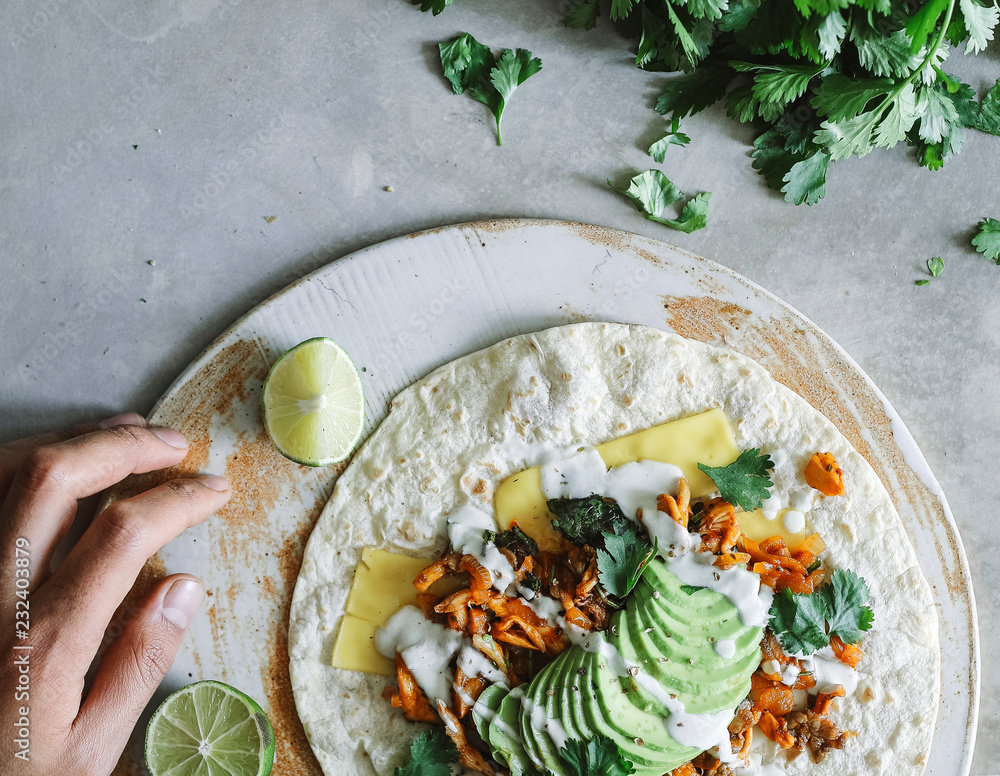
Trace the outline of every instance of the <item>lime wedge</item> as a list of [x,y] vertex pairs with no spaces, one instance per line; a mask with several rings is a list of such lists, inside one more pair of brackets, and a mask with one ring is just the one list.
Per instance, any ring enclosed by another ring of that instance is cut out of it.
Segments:
[[364,421],[364,402],[360,376],[354,364],[342,348],[330,338],[314,338],[299,344],[282,355],[270,370],[263,387],[262,402],[264,423],[269,437],[281,454],[298,463],[311,466],[323,466],[342,461],[351,453],[362,433]]
[[148,724],[145,745],[146,764],[151,776],[267,776],[271,771],[274,757],[275,741],[272,726],[260,706],[252,699],[229,685],[214,681],[201,681],[182,688],[169,696],[158,708]]

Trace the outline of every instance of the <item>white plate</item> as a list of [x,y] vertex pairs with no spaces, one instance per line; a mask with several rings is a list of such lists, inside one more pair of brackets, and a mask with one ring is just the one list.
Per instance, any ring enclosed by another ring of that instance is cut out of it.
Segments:
[[[401,388],[443,363],[510,336],[572,321],[605,320],[647,324],[729,347],[751,357],[831,419],[873,466],[892,496],[934,591],[940,622],[943,673],[941,706],[927,774],[963,776],[969,771],[975,739],[979,688],[979,651],[974,600],[966,557],[945,497],[913,439],[883,395],[844,351],[805,317],[764,290],[723,267],[647,238],[604,228],[561,222],[509,220],[458,225],[390,240],[334,262],[283,290],[242,318],[201,355],[168,390],[151,415],[150,422],[183,430],[193,445],[181,471],[223,473],[232,479],[237,494],[220,514],[178,538],[152,559],[135,589],[139,594],[165,572],[187,571],[202,576],[208,589],[207,616],[198,618],[152,708],[172,689],[198,678],[223,679],[259,699],[275,725],[279,773],[320,774],[296,715],[288,678],[286,633],[290,599],[305,542],[340,470],[313,470],[288,462],[273,451],[260,423],[259,391],[269,366],[280,353],[307,338],[324,335],[339,340],[361,369],[367,401],[366,435],[385,417],[389,401]],[[142,769],[140,730],[119,766],[122,774]],[[114,495],[126,495],[165,475],[132,479]],[[127,618],[131,603],[126,600],[116,624]]]

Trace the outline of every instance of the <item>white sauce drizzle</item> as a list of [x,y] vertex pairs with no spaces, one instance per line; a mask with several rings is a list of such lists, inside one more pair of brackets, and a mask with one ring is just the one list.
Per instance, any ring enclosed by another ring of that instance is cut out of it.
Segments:
[[788,460],[788,455],[785,450],[779,448],[768,452],[775,470],[784,465]]
[[568,459],[541,467],[541,480],[543,492],[547,498],[584,498],[593,494],[598,494],[614,499],[627,517],[634,520],[639,509],[655,509],[656,497],[661,494],[675,492],[684,473],[680,468],[673,465],[651,460],[631,462],[608,470],[598,451],[590,448]]
[[734,640],[730,639],[723,639],[716,642],[714,649],[718,655],[727,660],[731,659],[736,654],[736,645]]
[[449,515],[447,521],[449,540],[455,552],[475,556],[490,573],[493,586],[500,592],[510,595],[516,588],[516,577],[514,569],[506,558],[493,543],[485,541],[484,532],[497,530],[494,517],[470,504],[464,504]]
[[761,501],[761,509],[764,515],[767,520],[774,520],[777,516],[781,508],[781,500],[776,496],[769,496]]
[[843,687],[847,696],[851,696],[858,687],[858,677],[856,672],[853,668],[836,658],[832,648],[827,646],[808,656],[794,655],[802,662],[804,670],[811,672],[816,683],[815,691],[819,693],[826,693],[831,692],[839,685]]
[[793,664],[788,664],[781,673],[781,683],[787,686],[793,686],[796,682],[801,671],[797,665]]
[[816,491],[811,488],[807,488],[792,492],[789,497],[789,508],[802,512],[809,511],[814,504]]
[[386,658],[395,659],[396,653],[400,654],[420,687],[432,701],[441,700],[450,705],[450,693],[454,678],[449,668],[450,662],[466,640],[458,633],[426,619],[421,611],[413,606],[405,606],[391,617],[384,627],[376,632],[375,639],[376,649]]
[[[743,624],[749,627],[763,627],[768,623],[769,611],[773,598],[773,592],[768,586],[761,586],[759,576],[742,568],[734,566],[727,569],[721,569],[713,565],[715,556],[709,553],[688,552],[673,558],[665,558],[669,570],[673,573],[685,584],[702,587],[707,587],[727,597],[738,610]],[[661,548],[660,555],[664,554]]]
[[802,512],[794,509],[789,509],[783,516],[783,524],[785,529],[792,534],[796,534],[804,530],[805,524],[805,517]]

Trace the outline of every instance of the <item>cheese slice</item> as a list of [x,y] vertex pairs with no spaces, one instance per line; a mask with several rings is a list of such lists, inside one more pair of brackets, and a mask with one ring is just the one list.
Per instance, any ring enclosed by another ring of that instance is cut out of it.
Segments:
[[[415,577],[435,560],[397,554],[365,546],[354,577],[332,655],[332,667],[388,675],[395,674],[395,663],[380,654],[375,647],[374,634],[404,605],[417,605],[417,591],[413,584]],[[439,595],[445,595],[456,590],[457,580],[443,579],[431,586],[429,592]]]
[[[715,467],[731,464],[740,454],[728,418],[721,409],[717,408],[703,413],[656,426],[598,445],[596,449],[609,468],[640,460],[652,460],[675,465],[683,471],[694,499],[702,498],[719,490],[711,478],[697,467],[699,463]],[[536,541],[542,549],[554,550],[560,545],[560,537],[551,524],[552,517],[541,489],[541,474],[539,466],[508,476],[495,491],[494,506],[497,523],[503,531],[516,524]],[[794,535],[784,529],[780,514],[774,521],[767,520],[760,509],[750,513],[739,512],[740,528],[754,541],[780,534],[792,549],[805,538],[805,530]]]

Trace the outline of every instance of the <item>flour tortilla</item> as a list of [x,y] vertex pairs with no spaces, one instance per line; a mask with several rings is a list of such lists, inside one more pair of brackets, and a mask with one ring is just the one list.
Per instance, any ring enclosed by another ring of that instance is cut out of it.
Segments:
[[309,541],[294,594],[289,633],[291,679],[298,711],[313,749],[327,776],[388,775],[402,762],[419,727],[406,721],[380,695],[391,679],[328,666],[352,578],[364,545],[426,557],[446,549],[446,514],[468,501],[491,510],[494,490],[507,475],[539,463],[553,449],[598,443],[720,406],[732,422],[738,447],[787,452],[788,460],[774,471],[774,492],[785,504],[789,494],[804,487],[801,471],[814,451],[832,451],[845,474],[845,497],[819,498],[807,518],[827,543],[826,566],[850,568],[867,579],[875,615],[874,629],[865,637],[857,691],[831,716],[839,727],[860,733],[848,746],[816,766],[805,754],[786,764],[784,753],[765,741],[764,758],[793,774],[922,774],[927,761],[938,706],[940,663],[936,615],[931,595],[889,496],[873,470],[826,418],[753,361],[738,354],[642,326],[588,322],[515,337],[447,364],[403,391],[394,399],[388,416],[344,472]]

